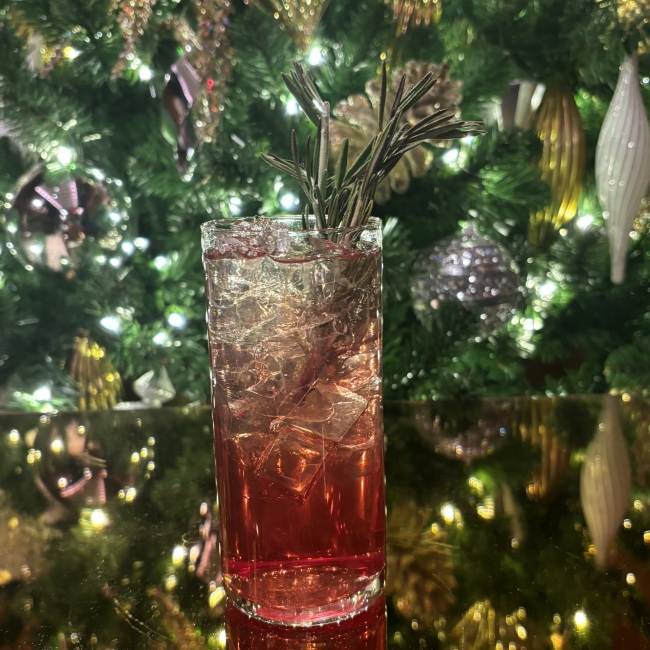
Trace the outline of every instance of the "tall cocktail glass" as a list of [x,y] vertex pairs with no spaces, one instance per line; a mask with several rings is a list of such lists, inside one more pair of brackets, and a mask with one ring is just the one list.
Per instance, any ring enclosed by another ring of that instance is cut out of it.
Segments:
[[380,596],[383,582],[385,529],[382,408],[381,403],[381,226],[376,218],[359,228],[320,230],[306,229],[301,217],[210,221],[202,226],[212,381],[216,468],[221,523],[222,567],[227,594],[240,609],[271,622],[312,625],[348,617],[367,608]]

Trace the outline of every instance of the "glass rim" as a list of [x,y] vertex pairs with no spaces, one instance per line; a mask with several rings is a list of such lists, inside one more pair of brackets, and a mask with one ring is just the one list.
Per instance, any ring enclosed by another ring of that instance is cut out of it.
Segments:
[[[228,232],[232,233],[247,232],[239,228],[232,227],[237,221],[252,222],[257,220],[280,221],[302,221],[302,215],[287,215],[269,216],[257,215],[259,216],[238,217],[240,216],[227,217],[223,217],[204,222],[200,226],[202,235],[219,232],[223,233]],[[365,224],[345,227],[311,228],[307,229],[301,228],[288,231],[293,234],[302,234],[304,235],[312,233],[316,234],[331,233],[344,234],[369,230],[376,230],[381,229],[382,222],[380,218],[371,216]],[[309,220],[315,219],[315,215],[308,215]]]

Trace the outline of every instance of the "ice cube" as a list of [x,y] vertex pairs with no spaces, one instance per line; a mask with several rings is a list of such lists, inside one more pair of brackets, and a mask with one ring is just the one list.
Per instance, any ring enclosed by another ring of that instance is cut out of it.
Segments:
[[266,398],[272,398],[277,396],[284,388],[284,377],[282,365],[278,359],[271,355],[267,355],[262,362],[255,363],[256,369],[257,381],[247,389],[250,392]]
[[364,396],[371,396],[379,394],[380,387],[379,368],[379,358],[378,351],[365,352],[351,356],[344,361],[342,368],[342,373],[338,381],[339,385],[354,392],[362,392]]
[[353,449],[358,450],[367,449],[375,445],[378,435],[382,435],[382,421],[381,402],[379,396],[369,400],[368,405],[363,413],[338,444],[337,449]]
[[256,467],[267,450],[275,440],[275,437],[267,432],[243,432],[226,439],[227,454],[239,465],[246,468],[252,468]]
[[333,383],[323,382],[317,384],[288,416],[285,422],[296,428],[316,436],[317,439],[323,438],[336,443],[345,435],[359,418],[367,406],[367,399]]
[[286,425],[278,429],[276,439],[263,457],[257,468],[256,475],[268,481],[274,485],[289,491],[300,497],[306,497],[309,489],[314,482],[327,454],[328,450],[323,441],[319,441],[293,426]]

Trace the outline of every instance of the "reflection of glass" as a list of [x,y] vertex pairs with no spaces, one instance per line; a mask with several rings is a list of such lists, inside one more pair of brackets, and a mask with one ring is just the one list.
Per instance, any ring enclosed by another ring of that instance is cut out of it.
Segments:
[[227,650],[386,650],[386,620],[385,599],[382,595],[367,611],[334,624],[310,627],[298,627],[270,624],[250,617],[241,611],[231,603],[227,604],[226,615]]
[[224,583],[231,598],[245,611],[267,620],[308,626],[344,617],[367,608],[379,594],[383,579],[385,531],[380,357],[381,233],[377,219],[362,228],[324,231],[303,230],[301,218],[214,221],[202,226],[207,289],[209,338],[212,368],[215,445],[220,506]]

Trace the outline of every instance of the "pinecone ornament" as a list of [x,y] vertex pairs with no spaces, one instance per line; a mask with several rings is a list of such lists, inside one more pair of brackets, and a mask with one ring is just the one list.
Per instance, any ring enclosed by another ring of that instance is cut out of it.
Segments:
[[392,596],[395,607],[407,620],[416,619],[426,625],[432,624],[455,600],[453,593],[456,583],[453,573],[453,561],[450,547],[446,544],[447,532],[439,529],[436,524],[426,525],[430,518],[430,511],[419,509],[412,503],[406,503],[393,508],[387,523],[387,571],[386,594]]
[[[355,160],[369,142],[378,132],[380,93],[380,80],[376,79],[366,83],[365,94],[354,95],[339,103],[334,110],[335,119],[331,124],[332,160],[338,160],[344,139],[349,139],[349,161]],[[420,81],[427,73],[432,72],[439,80],[425,96],[413,107],[403,115],[403,125],[412,124],[436,111],[455,105],[461,100],[460,89],[463,83],[449,79],[449,64],[436,65],[424,62],[410,61],[402,68],[395,70],[392,80],[392,92],[387,92],[386,111],[391,111],[395,97],[394,93],[398,86],[402,75],[407,74],[406,89]],[[433,164],[433,153],[420,145],[407,153],[377,190],[374,200],[379,204],[385,204],[389,199],[392,191],[402,195],[409,189],[411,177],[423,177]]]

